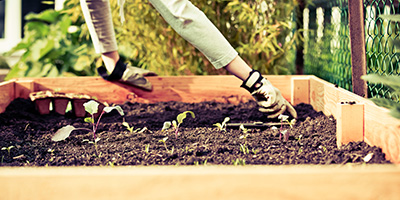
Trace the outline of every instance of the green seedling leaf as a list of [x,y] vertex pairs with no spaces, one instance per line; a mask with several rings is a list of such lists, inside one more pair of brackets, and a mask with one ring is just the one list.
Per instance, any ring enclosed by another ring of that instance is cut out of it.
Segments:
[[93,124],[94,122],[93,118],[89,117],[85,117],[87,118],[84,118],[84,122],[85,122]]
[[225,129],[226,123],[231,119],[229,117],[225,117],[224,121],[221,123],[216,123],[212,125],[216,126],[221,130],[225,131]]
[[70,135],[73,130],[76,130],[76,128],[70,125],[66,125],[68,126],[65,126],[59,129],[52,138],[52,141],[60,141],[64,140]]
[[104,110],[104,112],[108,113],[112,111],[113,110],[117,110],[120,115],[123,116],[124,114],[123,109],[119,106],[114,106],[110,107],[106,107],[102,110]]
[[189,113],[190,113],[193,119],[194,117],[195,119],[195,114],[191,111],[186,111],[182,113],[181,113],[177,116],[177,120],[178,124],[181,124],[186,117],[188,112]]
[[168,139],[168,137],[165,137],[162,139],[158,141],[161,142],[165,143]]
[[281,114],[281,115],[278,116],[278,119],[282,121],[287,121],[289,117],[289,116]]
[[130,127],[130,125],[126,122],[122,122],[122,125],[129,129]]
[[172,124],[170,121],[168,121],[164,122],[161,132],[162,131],[163,131],[170,128]]
[[93,100],[91,100],[83,104],[85,108],[85,109],[89,114],[93,115],[98,112],[98,109],[99,103]]

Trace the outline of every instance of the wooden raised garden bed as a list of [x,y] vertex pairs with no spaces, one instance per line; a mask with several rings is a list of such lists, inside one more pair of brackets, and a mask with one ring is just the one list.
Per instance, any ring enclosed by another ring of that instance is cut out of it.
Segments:
[[[380,147],[387,157],[395,165],[317,166],[244,166],[240,167],[224,166],[190,167],[186,166],[116,167],[18,167],[14,168],[4,167],[0,168],[0,181],[5,184],[0,189],[0,199],[89,199],[121,199],[135,196],[146,199],[203,199],[207,198],[220,199],[249,199],[270,197],[274,198],[307,199],[320,199],[328,196],[334,199],[354,198],[361,199],[382,197],[386,199],[394,199],[400,196],[400,131],[400,121],[389,116],[388,110],[377,106],[368,100],[324,81],[314,76],[265,76],[282,92],[283,96],[293,104],[306,103],[312,105],[315,110],[322,111],[327,115],[333,115],[337,121],[337,145],[340,146],[351,141],[364,141],[370,145]],[[215,100],[220,102],[235,103],[244,102],[253,98],[243,89],[239,88],[240,81],[232,76],[186,76],[182,77],[148,77],[155,87],[151,93],[117,83],[111,83],[97,77],[55,78],[22,78],[0,83],[0,112],[4,112],[9,103],[17,98],[29,98],[30,93],[40,91],[60,91],[64,93],[80,93],[95,97],[98,101],[119,104],[127,101],[149,103],[167,101],[198,102]]]

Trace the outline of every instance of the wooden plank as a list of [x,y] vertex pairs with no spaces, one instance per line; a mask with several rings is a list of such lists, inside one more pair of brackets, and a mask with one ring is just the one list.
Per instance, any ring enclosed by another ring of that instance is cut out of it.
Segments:
[[339,149],[343,145],[341,144],[346,144],[350,142],[359,141],[363,141],[364,135],[364,104],[356,104],[343,102],[339,102],[337,106],[338,109],[337,114],[338,116],[336,125],[337,129],[336,137],[337,139],[337,145]]
[[399,166],[385,165],[387,166],[344,166],[340,167],[332,166],[246,166],[242,167],[226,166],[215,166],[191,167],[177,166],[155,167],[66,167],[60,168],[56,167],[38,168],[0,168],[0,180],[2,184],[0,191],[3,200],[16,200],[20,199],[39,200],[56,199],[61,200],[80,199],[84,200],[93,199],[99,200],[118,199],[230,199],[287,199],[301,200],[324,199],[374,199],[378,197],[382,199],[397,199],[400,195],[400,171]]
[[[153,85],[153,91],[149,92],[120,83],[106,81],[98,77],[79,77],[57,78],[36,78],[38,79],[26,78],[16,79],[17,82],[28,82],[34,80],[35,87],[34,91],[47,90],[58,90],[66,93],[70,92],[83,93],[96,97],[100,100],[115,103],[122,103],[126,101],[152,102],[169,101],[196,102],[227,99],[233,102],[246,101],[253,99],[249,93],[244,89],[240,87],[241,81],[234,76],[229,75],[225,76],[195,76],[147,77]],[[291,86],[290,82],[293,76],[266,76],[274,85],[275,87],[279,88],[286,99],[290,100],[291,96]]]
[[337,88],[332,84],[325,81],[316,77],[311,77],[310,80],[310,103],[316,111],[322,111],[326,116],[333,115],[336,119],[337,117],[337,108],[336,108],[338,100]]
[[[236,97],[239,99],[247,100],[252,98],[250,94],[240,87],[240,80],[232,76],[185,76],[181,77],[147,77],[153,83],[153,91],[151,92],[141,90],[131,86],[115,82],[106,81],[98,77],[47,78],[34,79],[35,85],[35,91],[46,90],[58,90],[61,92],[69,93],[70,92],[87,94],[95,97],[101,101],[116,103],[122,103],[126,101],[137,101],[146,102],[169,101],[197,102],[224,97]],[[16,81],[30,80],[31,79],[18,79]]]
[[291,104],[294,105],[301,104],[299,103],[304,103],[309,104],[310,100],[310,77],[306,76],[308,77],[296,77],[292,78],[291,100]]
[[7,81],[5,82],[1,82],[0,85],[0,113],[4,112],[6,108],[13,99],[14,99],[15,93],[14,94],[15,88],[15,82],[13,81]]
[[389,110],[381,107],[376,106],[373,102],[366,102],[365,105],[365,128],[364,139],[368,144],[380,147],[385,154],[387,159],[395,163],[400,163],[400,120],[394,118],[389,115]]

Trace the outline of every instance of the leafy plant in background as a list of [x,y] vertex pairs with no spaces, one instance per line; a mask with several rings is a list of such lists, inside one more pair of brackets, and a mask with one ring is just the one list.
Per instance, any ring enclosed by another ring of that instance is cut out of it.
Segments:
[[[288,74],[293,63],[293,57],[290,53],[294,46],[295,41],[299,39],[292,20],[293,9],[297,6],[297,0],[281,1],[265,0],[249,1],[235,0],[231,1],[221,0],[210,1],[206,0],[191,0],[193,4],[202,10],[205,14],[217,27],[241,55],[249,64],[263,73],[276,74]],[[119,12],[116,1],[111,1],[114,22],[119,43],[130,48],[130,57],[140,60],[141,64],[145,67],[160,74],[167,75],[201,74],[201,75],[226,73],[225,71],[215,70],[202,54],[182,38],[167,24],[146,0],[135,0],[134,3],[127,3],[125,9],[125,16],[126,20],[121,27]]]
[[[398,75],[388,75],[377,73],[373,74],[370,74],[362,76],[361,78],[369,82],[370,83],[377,84],[381,84],[387,88],[394,96],[397,96],[397,100],[399,98],[400,94],[400,76]],[[395,118],[400,119],[400,103],[390,98],[381,98],[377,96],[374,97],[369,99],[372,101],[377,105],[383,107],[388,108],[390,111],[390,115]],[[383,19],[392,21],[393,22],[400,22],[400,15],[380,15],[379,17]],[[399,40],[395,40],[394,42],[393,40],[393,45],[398,49],[400,49],[400,42]]]
[[[394,95],[400,96],[400,76],[392,75],[367,74],[369,75],[365,75],[361,78],[371,83],[378,84],[382,84],[388,88]],[[369,99],[374,102],[376,105],[387,108],[390,110],[390,115],[398,119],[400,119],[400,103],[392,100],[392,99],[374,97]]]
[[27,22],[24,28],[24,37],[20,43],[15,46],[12,50],[5,54],[10,55],[16,52],[20,51],[24,52],[20,59],[11,69],[6,79],[17,77],[52,77],[63,76],[86,75],[94,75],[96,64],[98,60],[91,43],[90,38],[86,37],[82,28],[85,25],[83,20],[80,18],[73,20],[69,14],[62,11],[46,10],[38,14],[28,14],[25,18]]

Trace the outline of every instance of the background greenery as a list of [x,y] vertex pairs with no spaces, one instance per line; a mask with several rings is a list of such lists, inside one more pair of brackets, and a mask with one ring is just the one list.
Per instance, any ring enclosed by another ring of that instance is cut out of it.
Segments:
[[[295,26],[293,13],[298,0],[285,0],[281,1],[265,0],[255,0],[251,1],[237,0],[230,1],[224,0],[192,0],[191,2],[204,12],[219,29],[244,59],[254,68],[266,74],[291,74],[294,70],[294,45],[300,38]],[[6,79],[26,76],[33,77],[54,76],[96,75],[95,68],[102,64],[98,54],[94,51],[86,25],[84,21],[78,0],[66,0],[65,9],[61,11],[47,10],[39,14],[30,14],[25,17],[29,21],[24,28],[25,37],[8,55],[21,50],[25,52],[19,62],[12,69]],[[132,64],[154,71],[160,75],[199,75],[226,74],[226,70],[215,70],[202,54],[178,35],[163,19],[147,0],[127,0],[124,7],[126,21],[121,26],[118,6],[116,0],[111,0],[112,12],[120,54]]]

